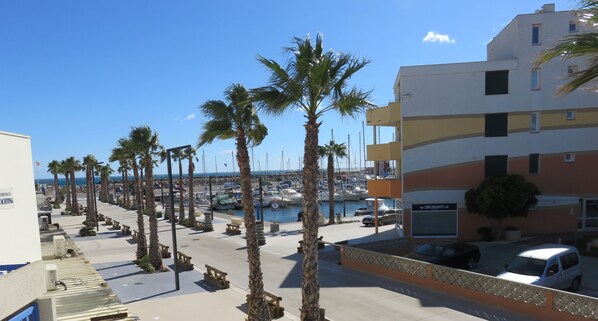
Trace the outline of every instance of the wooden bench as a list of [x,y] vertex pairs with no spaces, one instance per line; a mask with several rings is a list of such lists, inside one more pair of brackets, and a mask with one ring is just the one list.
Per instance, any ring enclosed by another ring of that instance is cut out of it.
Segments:
[[104,221],[105,219],[104,214],[99,213],[98,216],[98,221]]
[[114,224],[112,222],[112,218],[108,217],[105,217],[105,223],[106,225],[110,225]]
[[233,224],[227,223],[226,233],[228,234],[235,235],[240,235],[241,233],[240,229],[240,225],[236,224]]
[[204,274],[204,280],[205,280],[221,289],[225,289],[230,287],[230,282],[226,279],[227,273],[213,267],[207,264],[204,266],[206,267],[206,271]]
[[113,220],[113,229],[119,230],[121,229],[120,222],[119,222],[115,220]]
[[203,231],[205,227],[205,226],[204,222],[199,221],[195,221],[195,224],[193,228],[196,230],[201,230]]
[[133,230],[132,233],[132,240],[135,242],[137,242],[139,237],[138,232],[135,230]]
[[[284,315],[284,307],[281,306],[280,302],[283,298],[265,290],[264,291],[264,298],[268,306],[270,316],[274,319],[282,318]],[[248,307],[248,309],[251,309],[250,298],[251,294],[247,294],[246,296]]]
[[193,270],[193,265],[191,262],[192,257],[186,255],[179,251],[177,251],[177,258],[178,266],[182,268],[183,270],[187,270],[188,271]]
[[122,227],[121,233],[124,235],[131,235],[131,231],[129,226],[123,224]]
[[162,258],[170,258],[171,256],[171,252],[169,252],[169,246],[164,245],[160,243],[158,243],[160,253]]
[[[323,236],[319,236],[321,237],[318,237],[318,248],[321,249],[325,247],[325,243],[323,243]],[[303,253],[303,240],[299,240],[299,247],[297,247],[297,252],[299,253]]]

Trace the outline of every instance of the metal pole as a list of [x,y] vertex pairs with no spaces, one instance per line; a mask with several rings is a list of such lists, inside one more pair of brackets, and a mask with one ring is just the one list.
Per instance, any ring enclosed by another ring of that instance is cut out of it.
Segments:
[[260,176],[259,181],[259,188],[260,192],[259,205],[259,210],[261,218],[262,223],[262,225],[264,221],[262,205],[263,203],[263,194],[262,183],[262,179]]
[[211,175],[208,179],[209,189],[209,196],[210,212],[210,216],[213,221],[214,216],[213,215],[212,197],[212,181],[211,183],[212,178]]
[[164,193],[163,188],[164,180],[162,177],[161,182],[161,199],[162,207],[163,211],[165,209],[164,202]]
[[176,227],[174,213],[174,203],[173,184],[171,162],[171,151],[175,150],[182,149],[190,148],[190,145],[167,149],[167,165],[168,171],[169,193],[170,205],[171,215],[170,213],[172,235],[173,251],[174,262],[175,282],[176,291],[180,290],[179,274],[177,258],[176,258],[178,251],[177,246]]

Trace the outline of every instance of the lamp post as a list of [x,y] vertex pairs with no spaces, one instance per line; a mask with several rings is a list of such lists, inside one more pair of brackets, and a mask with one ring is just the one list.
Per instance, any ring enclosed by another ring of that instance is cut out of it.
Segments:
[[190,144],[173,148],[167,149],[167,166],[168,172],[169,194],[170,214],[172,234],[173,252],[175,259],[174,258],[175,286],[177,291],[180,290],[179,276],[178,265],[176,257],[177,253],[177,248],[176,227],[174,215],[174,205],[173,184],[171,164],[171,152],[177,150],[191,148]]
[[[93,191],[94,205],[95,219],[96,227],[96,231],[99,232],[99,225],[98,218],[97,203],[96,194],[95,175],[95,167],[93,173],[92,171],[93,179]],[[103,162],[99,162],[95,164],[96,166],[99,165],[103,164]]]

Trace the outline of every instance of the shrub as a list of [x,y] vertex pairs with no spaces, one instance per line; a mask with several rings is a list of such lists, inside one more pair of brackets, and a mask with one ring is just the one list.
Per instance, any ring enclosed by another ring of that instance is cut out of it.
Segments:
[[138,260],[134,260],[133,262],[145,271],[149,273],[151,273],[155,272],[155,268],[150,264],[149,260],[149,256],[147,254]]
[[188,226],[189,221],[187,217],[183,219],[182,222],[179,223],[184,226]]
[[157,211],[156,213],[156,217],[159,218],[161,218],[163,214],[162,211]]

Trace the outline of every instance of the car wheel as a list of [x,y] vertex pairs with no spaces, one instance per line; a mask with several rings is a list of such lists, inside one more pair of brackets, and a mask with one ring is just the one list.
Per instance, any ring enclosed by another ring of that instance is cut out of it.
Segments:
[[477,261],[472,257],[473,258],[469,258],[467,262],[467,268],[469,269],[473,269],[477,265]]
[[384,224],[385,223],[381,220],[378,220],[378,226],[383,226]]
[[581,278],[579,277],[577,277],[572,280],[571,285],[569,289],[570,291],[575,292],[579,289],[581,282]]

